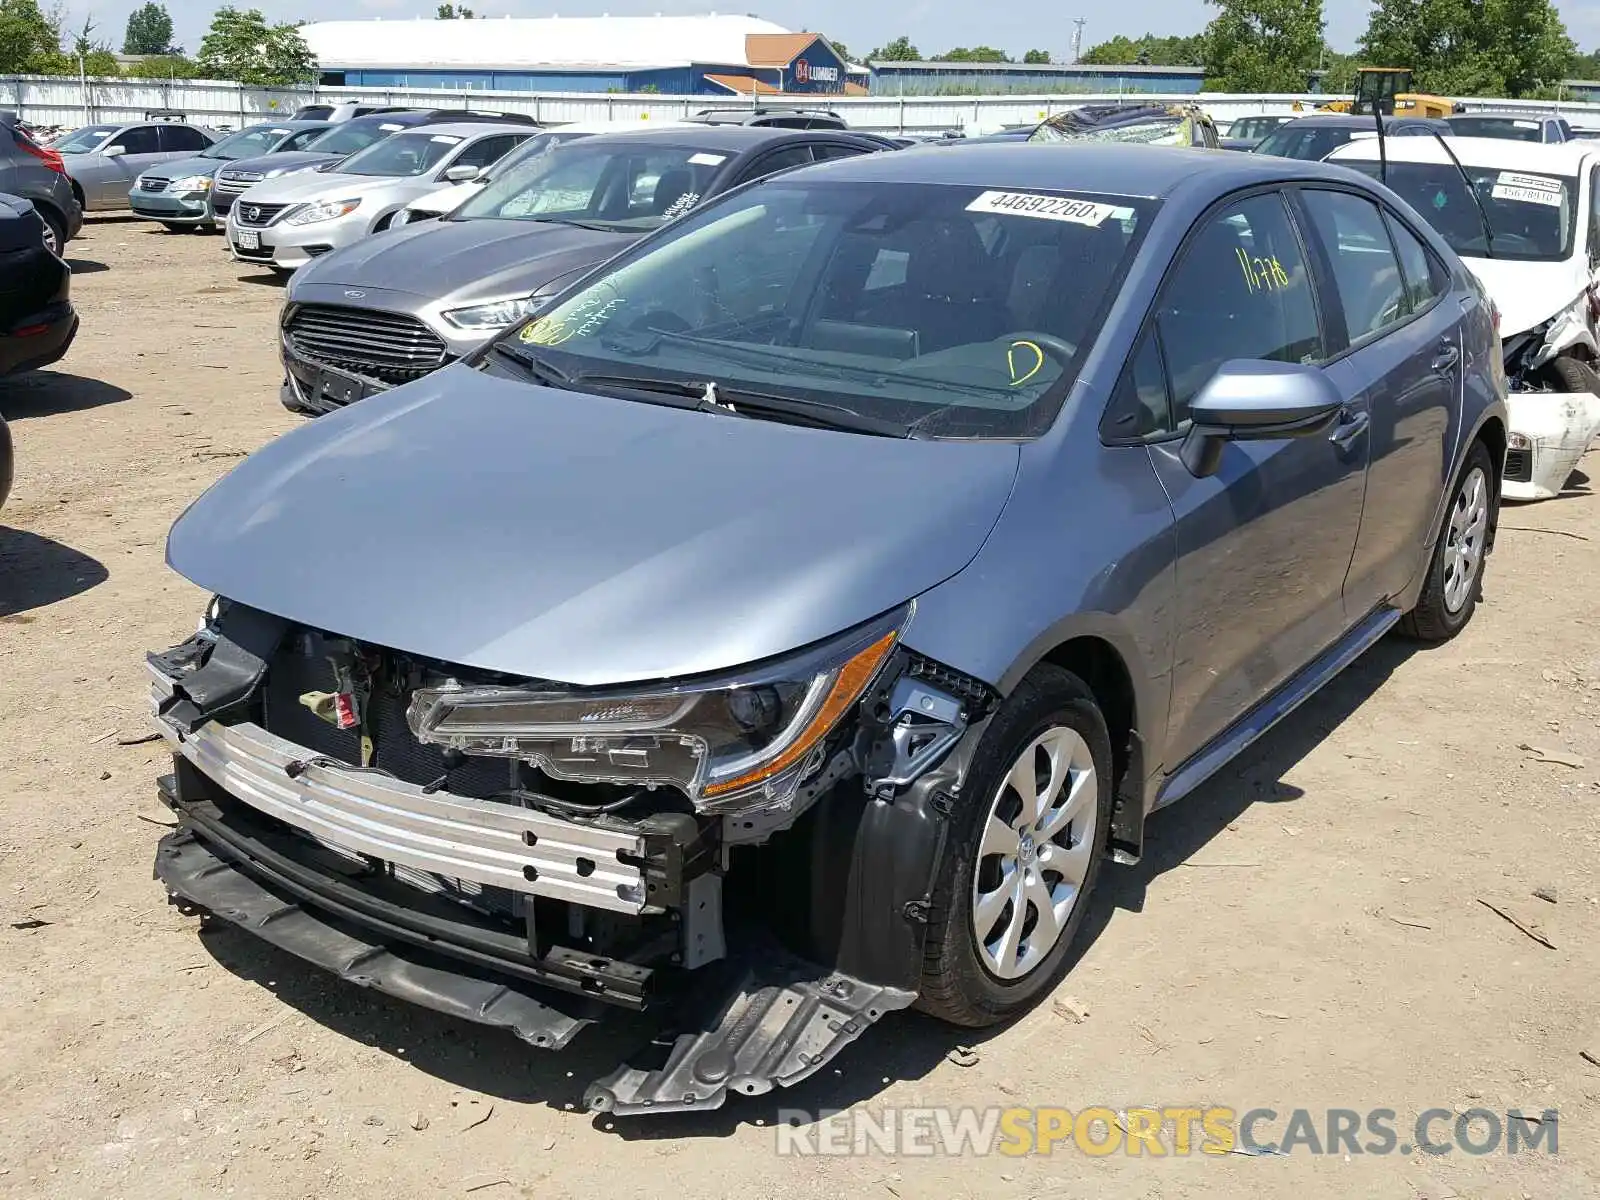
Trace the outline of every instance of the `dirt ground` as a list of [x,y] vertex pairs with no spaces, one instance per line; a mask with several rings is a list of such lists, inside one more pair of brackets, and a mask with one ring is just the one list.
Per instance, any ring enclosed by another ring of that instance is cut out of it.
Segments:
[[[1581,486],[1557,501],[1508,511],[1479,614],[1463,637],[1437,650],[1384,642],[1202,793],[1153,820],[1142,865],[1107,870],[1085,929],[1087,947],[1056,998],[1011,1026],[976,1038],[911,1014],[892,1017],[803,1086],[692,1118],[596,1119],[578,1109],[582,1086],[617,1061],[607,1034],[591,1028],[560,1056],[342,984],[238,931],[208,930],[169,907],[150,867],[165,814],[154,799],[161,747],[117,743],[146,731],[142,655],[191,633],[206,597],[163,567],[163,536],[186,504],[241,456],[297,422],[279,407],[273,328],[281,287],[225,259],[220,238],[170,235],[129,219],[99,218],[70,249],[84,330],[59,369],[0,384],[0,407],[15,431],[18,479],[0,524],[0,1196],[32,1197],[272,1197],[809,1196],[1592,1198],[1600,1193],[1600,1064],[1600,963],[1600,499]],[[1190,1104],[1276,1109],[1258,1137],[1280,1138],[1291,1109],[1395,1109],[1401,1134],[1426,1109],[1560,1110],[1559,1154],[1252,1156],[927,1156],[789,1157],[776,1154],[778,1110],[905,1106],[1162,1106]],[[1487,904],[1548,939],[1547,948]]]

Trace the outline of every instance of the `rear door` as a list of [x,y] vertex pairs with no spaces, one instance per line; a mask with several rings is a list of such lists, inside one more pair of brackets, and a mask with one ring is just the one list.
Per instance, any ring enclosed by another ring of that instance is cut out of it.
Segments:
[[199,130],[190,126],[178,124],[165,124],[158,127],[158,140],[160,148],[160,161],[168,161],[180,158],[192,157],[208,147],[212,142]]
[[1176,650],[1169,721],[1170,768],[1187,759],[1335,641],[1348,629],[1342,590],[1361,521],[1365,471],[1365,442],[1350,444],[1325,437],[1228,443],[1216,474],[1197,479],[1183,464],[1178,451],[1191,424],[1190,402],[1223,363],[1236,358],[1318,364],[1326,358],[1328,341],[1319,312],[1319,291],[1285,195],[1268,189],[1231,202],[1200,218],[1167,279],[1112,405],[1103,435],[1108,441],[1143,440],[1173,507],[1177,548]]
[[781,146],[755,156],[739,173],[729,186],[734,186],[784,170],[809,164],[814,161],[811,142],[798,142]]
[[1399,595],[1426,562],[1430,528],[1448,479],[1454,426],[1459,418],[1462,382],[1462,307],[1449,301],[1449,272],[1406,224],[1365,195],[1354,191],[1305,187],[1297,195],[1326,286],[1324,302],[1338,353],[1326,368],[1349,400],[1351,429],[1361,425],[1369,459],[1364,517],[1346,585],[1347,607],[1352,620]]

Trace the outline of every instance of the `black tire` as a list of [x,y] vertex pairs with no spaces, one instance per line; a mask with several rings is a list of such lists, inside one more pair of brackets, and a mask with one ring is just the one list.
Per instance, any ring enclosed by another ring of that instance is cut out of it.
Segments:
[[193,231],[196,227],[187,224],[162,222],[163,226],[169,233],[178,234],[186,234]]
[[[1416,606],[1401,619],[1399,628],[1404,635],[1424,642],[1437,643],[1451,639],[1468,623],[1481,596],[1482,578],[1500,505],[1499,474],[1484,443],[1476,441],[1451,488],[1449,504],[1429,562],[1428,573]],[[1486,487],[1487,520],[1482,535],[1483,541],[1472,569],[1473,575],[1463,600],[1453,609],[1447,601],[1447,585],[1450,581],[1451,515],[1463,501],[1466,488],[1475,471],[1482,474]]]
[[64,259],[68,240],[64,219],[52,209],[41,205],[36,205],[35,209],[46,228],[47,245],[56,256]]
[[[1068,953],[1086,913],[1102,861],[1111,821],[1113,790],[1111,744],[1105,721],[1088,687],[1078,677],[1058,667],[1043,663],[1026,677],[994,715],[970,767],[960,803],[952,815],[947,848],[933,895],[918,1008],[955,1025],[974,1027],[988,1026],[1014,1015],[1051,990],[1065,972]],[[978,851],[994,798],[1020,754],[1042,733],[1063,725],[1080,735],[1092,756],[1097,786],[1095,823],[1086,871],[1073,907],[1054,946],[1032,970],[1016,980],[1002,980],[981,962],[972,920],[973,879],[979,867]]]
[[1545,368],[1555,386],[1564,392],[1589,392],[1600,397],[1600,375],[1586,363],[1568,355],[1558,355]]

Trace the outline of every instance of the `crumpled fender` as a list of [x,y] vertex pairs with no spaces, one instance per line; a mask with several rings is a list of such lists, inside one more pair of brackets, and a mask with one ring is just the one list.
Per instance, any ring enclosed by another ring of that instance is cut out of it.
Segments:
[[1578,348],[1587,349],[1589,356],[1600,358],[1600,348],[1589,320],[1587,296],[1585,295],[1554,317],[1543,346],[1529,361],[1529,369],[1536,369],[1547,364],[1558,355]]

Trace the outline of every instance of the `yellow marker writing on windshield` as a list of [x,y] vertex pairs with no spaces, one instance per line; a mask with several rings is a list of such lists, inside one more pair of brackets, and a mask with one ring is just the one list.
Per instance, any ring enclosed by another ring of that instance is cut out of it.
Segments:
[[[1008,366],[1012,379],[1011,387],[1019,386],[1029,381],[1042,369],[1046,357],[1042,349],[1035,342],[1024,340],[1012,342],[1007,352]],[[1017,350],[1020,346],[1032,352],[1035,361],[1026,371],[1019,373],[1019,366]]]

